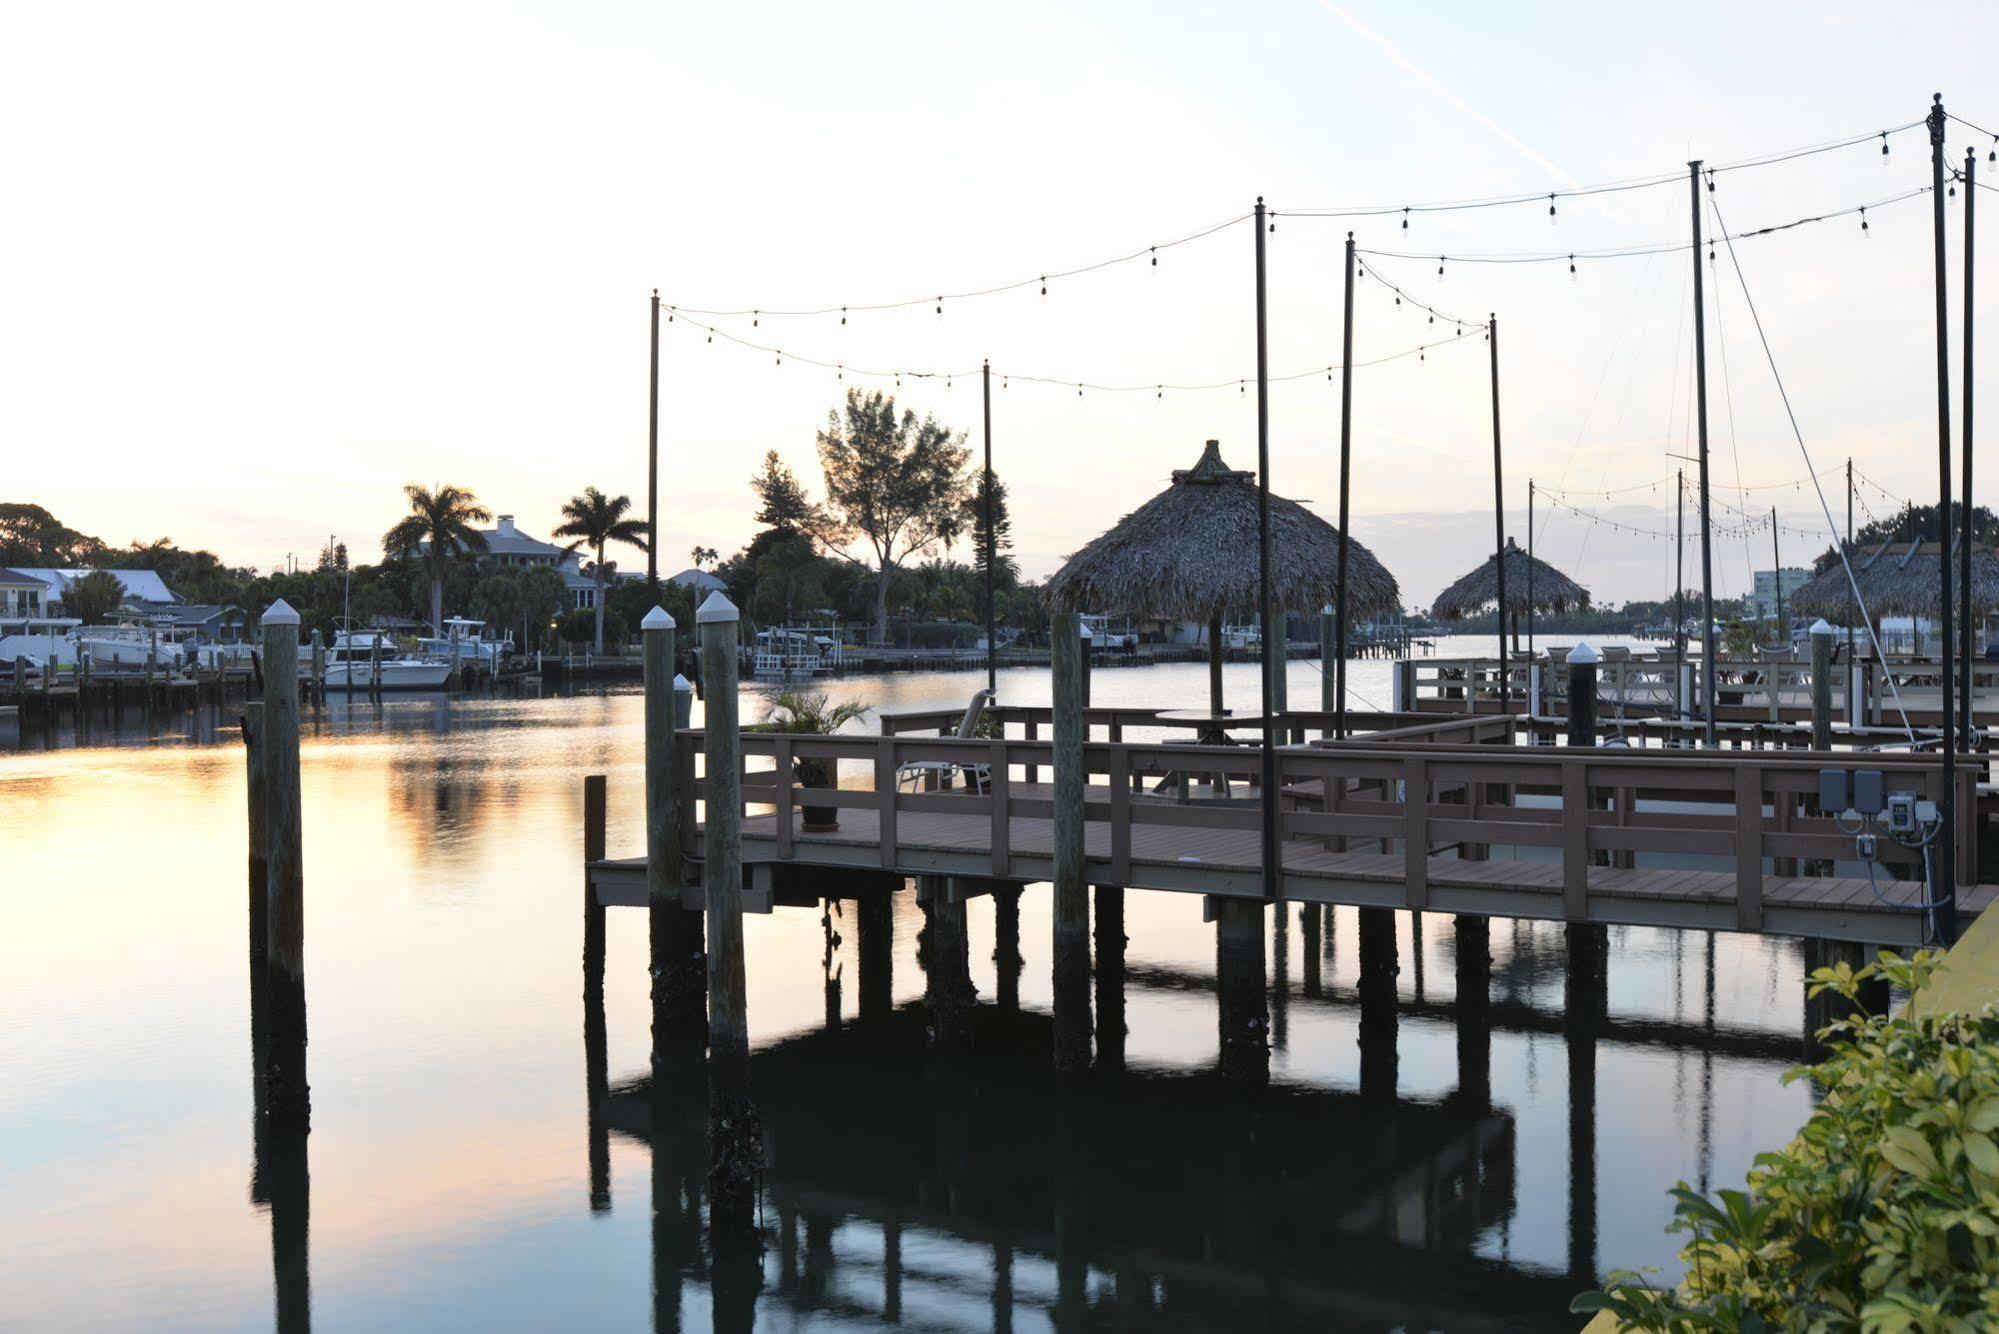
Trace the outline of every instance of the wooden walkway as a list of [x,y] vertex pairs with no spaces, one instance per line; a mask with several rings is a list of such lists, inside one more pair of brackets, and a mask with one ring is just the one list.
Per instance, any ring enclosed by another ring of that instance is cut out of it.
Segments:
[[[1798,867],[1853,858],[1851,837],[1812,811],[1819,767],[1883,768],[1890,784],[1933,796],[1937,766],[1929,760],[1843,753],[1583,750],[1490,744],[1503,720],[1480,721],[1477,744],[1453,744],[1460,734],[1428,732],[1420,743],[1369,738],[1280,749],[1282,868],[1276,891],[1283,900],[1512,917],[1756,932],[1909,947],[1923,940],[1925,886],[1880,867],[1876,878],[1795,874]],[[797,737],[745,734],[743,857],[760,905],[780,874],[809,893],[810,867],[956,878],[960,893],[980,893],[992,883],[1049,880],[1053,874],[1052,786],[1029,777],[1050,772],[1049,742],[918,737]],[[1246,748],[1088,742],[1085,767],[1101,780],[1086,790],[1086,880],[1095,884],[1260,900],[1264,894],[1256,801],[1181,803],[1152,790],[1172,773],[1251,777],[1256,753]],[[991,790],[908,790],[896,782],[906,763],[937,760],[984,768]],[[603,904],[645,903],[643,858],[594,863],[590,881]],[[845,759],[849,781],[870,769],[875,785],[831,791],[798,787],[792,765],[798,757]],[[1968,919],[1990,903],[1999,886],[1976,884],[1969,833],[1960,846],[1960,914]],[[805,832],[800,803],[838,808],[837,832]],[[684,791],[693,791],[699,732],[680,733]],[[700,848],[693,803],[687,803],[684,847]]]

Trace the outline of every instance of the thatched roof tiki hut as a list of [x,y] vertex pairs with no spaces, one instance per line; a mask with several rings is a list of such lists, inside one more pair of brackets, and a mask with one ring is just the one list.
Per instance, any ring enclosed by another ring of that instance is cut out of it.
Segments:
[[[1537,612],[1557,614],[1589,607],[1590,593],[1567,575],[1543,561],[1528,555],[1509,538],[1505,550],[1506,606],[1501,617],[1500,635],[1506,635],[1505,622],[1510,616],[1514,646],[1518,647],[1520,617]],[[1499,560],[1490,556],[1443,591],[1432,604],[1431,617],[1443,621],[1455,621],[1482,613],[1497,604]]]
[[[1209,440],[1194,467],[1173,472],[1171,485],[1073,555],[1048,583],[1046,593],[1053,610],[1086,612],[1133,611],[1207,623],[1210,661],[1210,711],[1221,714],[1221,629],[1225,617],[1255,615],[1259,610],[1258,490],[1253,472],[1230,469],[1220,457],[1218,441]],[[1285,611],[1314,609],[1333,600],[1336,590],[1340,532],[1294,500],[1270,496],[1273,599]],[[1350,617],[1364,617],[1399,607],[1398,582],[1364,546],[1348,543],[1348,602]],[[1282,642],[1281,626],[1265,638]]]
[[[1867,612],[1877,626],[1883,616],[1940,617],[1939,543],[1889,539],[1867,552],[1849,550],[1848,557]],[[1844,568],[1836,558],[1824,571],[1790,596],[1789,605],[1799,616],[1822,617],[1834,623],[1859,627],[1862,619]],[[1981,544],[1972,548],[1971,613],[1981,617],[1999,609],[1999,553]],[[1916,633],[1920,636],[1920,620],[1916,620]]]

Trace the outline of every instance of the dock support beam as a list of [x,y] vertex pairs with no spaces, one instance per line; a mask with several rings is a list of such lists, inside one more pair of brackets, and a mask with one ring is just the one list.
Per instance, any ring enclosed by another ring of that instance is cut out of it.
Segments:
[[266,1110],[273,1122],[302,1130],[309,1122],[306,1003],[303,952],[303,881],[299,742],[298,615],[282,598],[267,608],[261,619],[265,664],[262,722],[266,789],[268,998],[270,1009]]
[[993,892],[995,927],[995,943],[993,955],[997,980],[997,1003],[1003,1011],[1018,1012],[1020,1004],[1019,984],[1024,959],[1020,952],[1020,900],[1023,887],[1015,882],[997,886]]
[[1587,643],[1579,643],[1570,652],[1567,659],[1569,674],[1567,743],[1572,746],[1592,747],[1596,745],[1596,724],[1598,697],[1598,673],[1599,653]]
[[763,1165],[761,1124],[750,1098],[741,860],[741,742],[738,718],[738,610],[719,590],[710,594],[697,613],[707,705],[704,735],[705,765],[704,883],[710,956],[708,962],[709,1050],[710,1223],[717,1237],[745,1235],[753,1225],[756,1182]]
[[1321,948],[1324,909],[1318,903],[1305,903],[1299,909],[1301,930],[1302,968],[1301,993],[1308,998],[1317,998],[1323,995]]
[[959,1051],[970,1045],[970,1018],[976,1003],[976,991],[970,975],[965,883],[954,878],[928,877],[929,941],[926,1000],[931,1015],[933,1044],[945,1051]]
[[1213,901],[1217,930],[1217,975],[1220,1063],[1224,1076],[1234,1083],[1256,1086],[1266,1084],[1269,1076],[1269,1022],[1265,975],[1264,906],[1261,901],[1229,897]]
[[1803,942],[1805,981],[1803,1041],[1804,1059],[1811,1064],[1823,1060],[1830,1052],[1829,1045],[1819,1039],[1819,1033],[1834,1022],[1887,1012],[1890,1000],[1886,984],[1877,978],[1863,984],[1857,1003],[1829,990],[1811,995],[1811,974],[1821,968],[1835,968],[1842,962],[1857,971],[1870,961],[1874,951],[1855,942],[1808,938]]
[[1101,1071],[1122,1071],[1125,1057],[1125,950],[1128,938],[1125,929],[1125,890],[1115,886],[1097,886],[1094,890],[1094,932],[1097,1068]]
[[1460,913],[1455,920],[1458,1094],[1480,1109],[1490,1106],[1490,1057],[1491,1053],[1490,1004],[1490,919]]
[[642,620],[644,669],[647,872],[650,965],[656,1049],[660,1044],[661,1025],[698,1030],[704,1020],[707,978],[702,917],[682,907],[683,857],[679,772],[675,733],[678,724],[675,658],[677,625],[671,615],[656,605]]
[[858,901],[856,912],[857,917],[859,968],[859,1018],[864,1021],[886,1017],[893,1011],[893,965],[894,903],[892,893],[885,891],[865,893]]
[[1363,907],[1358,909],[1359,994],[1361,1011],[1359,1034],[1360,1058],[1359,1082],[1363,1108],[1377,1118],[1393,1114],[1398,1074],[1397,1033],[1398,1019],[1396,919],[1394,909]]
[[586,1063],[586,1125],[590,1212],[603,1214],[611,1209],[608,1109],[609,1097],[607,1030],[604,987],[606,931],[605,910],[594,894],[587,867],[605,857],[607,816],[606,776],[590,775],[584,778],[583,797],[584,920],[583,924],[584,1036]]
[[1084,746],[1085,742],[1083,657],[1084,646],[1076,613],[1055,614],[1051,629],[1053,692],[1053,993],[1055,1017],[1054,1068],[1060,1073],[1081,1073],[1089,1066],[1091,1041],[1088,889],[1084,879]]
[[1569,1277],[1573,1283],[1594,1284],[1597,1245],[1596,1154],[1596,1046],[1599,1023],[1606,1011],[1607,934],[1601,925],[1571,924],[1566,928],[1568,965],[1565,986],[1565,1029],[1569,1086],[1570,1199],[1569,1204]]

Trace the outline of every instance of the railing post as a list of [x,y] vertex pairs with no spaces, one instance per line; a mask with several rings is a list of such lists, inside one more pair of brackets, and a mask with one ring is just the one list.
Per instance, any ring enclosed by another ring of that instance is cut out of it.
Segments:
[[[678,1024],[698,1025],[705,1015],[706,967],[702,918],[682,906],[683,856],[679,770],[675,734],[678,725],[677,678],[674,672],[677,626],[672,615],[655,605],[641,621],[643,647],[649,952],[655,1027]],[[662,1046],[656,1031],[655,1050]]]
[[741,863],[741,740],[738,717],[738,611],[719,590],[710,594],[697,613],[706,696],[706,818],[704,826],[704,884],[710,957],[708,971],[710,1076],[709,1103],[711,1226],[739,1234],[752,1227],[756,1181],[763,1165],[761,1126],[750,1097]]
[[1051,628],[1054,728],[1052,764],[1054,779],[1052,832],[1053,852],[1053,946],[1056,1029],[1054,1064],[1058,1072],[1077,1073],[1087,1069],[1090,1060],[1091,1030],[1089,987],[1089,904],[1085,879],[1085,794],[1083,692],[1083,641],[1077,614],[1066,612],[1054,615]]
[[[1338,627],[1337,614],[1331,604],[1321,606],[1320,621],[1321,711],[1328,715],[1335,714],[1337,706],[1337,673],[1343,669],[1343,664],[1339,661],[1337,635]],[[1322,738],[1333,738],[1337,730],[1329,726],[1322,731]]]

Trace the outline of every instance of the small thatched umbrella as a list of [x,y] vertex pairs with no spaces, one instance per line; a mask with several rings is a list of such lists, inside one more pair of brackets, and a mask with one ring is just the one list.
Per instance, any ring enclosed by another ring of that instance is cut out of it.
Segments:
[[[1050,606],[1060,611],[1144,610],[1156,615],[1208,623],[1211,712],[1220,714],[1221,625],[1225,616],[1256,614],[1259,594],[1258,489],[1253,472],[1232,470],[1221,460],[1218,441],[1209,440],[1194,468],[1174,471],[1171,485],[1070,557],[1045,587]],[[1329,603],[1336,597],[1340,532],[1293,500],[1270,496],[1273,596],[1279,610],[1310,609]],[[1399,607],[1399,588],[1393,576],[1359,542],[1348,542],[1348,607],[1350,617],[1364,617]]]
[[[1868,552],[1849,552],[1848,556],[1868,614],[1878,621],[1883,615],[1940,616],[1939,543],[1889,540]],[[1798,614],[1855,624],[1860,614],[1845,569],[1837,559],[1827,569],[1790,596],[1789,606]],[[1999,609],[1999,552],[1976,544],[1972,552],[1971,611],[1978,615]]]
[[[1511,616],[1517,646],[1520,615],[1533,612],[1563,612],[1586,609],[1591,596],[1580,584],[1547,563],[1524,552],[1509,537],[1505,550],[1506,604],[1501,619]],[[1440,621],[1455,621],[1482,613],[1497,602],[1498,559],[1490,556],[1443,591],[1432,604],[1431,615]]]

